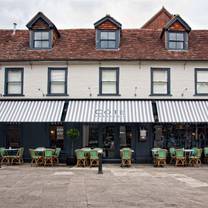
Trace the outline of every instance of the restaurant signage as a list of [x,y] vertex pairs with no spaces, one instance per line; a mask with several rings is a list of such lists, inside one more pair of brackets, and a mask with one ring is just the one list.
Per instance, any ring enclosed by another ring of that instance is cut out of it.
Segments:
[[95,112],[95,117],[122,117],[126,116],[125,113],[126,112],[122,110],[118,110],[102,109],[96,109]]

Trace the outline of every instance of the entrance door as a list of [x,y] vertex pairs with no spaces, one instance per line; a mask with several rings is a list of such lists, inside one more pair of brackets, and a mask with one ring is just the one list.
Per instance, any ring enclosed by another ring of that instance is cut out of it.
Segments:
[[132,132],[132,128],[129,126],[120,126],[120,148],[128,147],[131,148],[133,147],[132,140],[133,137]]
[[9,147],[15,148],[19,148],[20,146],[20,138],[21,136],[20,131],[20,127],[18,126],[7,126],[6,142],[7,149]]

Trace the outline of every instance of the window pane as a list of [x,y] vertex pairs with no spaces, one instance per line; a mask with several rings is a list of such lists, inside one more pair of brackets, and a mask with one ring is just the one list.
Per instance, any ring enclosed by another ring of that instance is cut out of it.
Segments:
[[41,40],[41,32],[34,32],[34,40]]
[[41,41],[34,41],[34,47],[37,48],[41,48]]
[[172,41],[176,40],[176,33],[170,32],[169,33],[169,40],[174,40]]
[[169,42],[169,48],[172,49],[176,49],[176,42]]
[[184,47],[184,42],[177,42],[176,47],[176,49],[183,49]]
[[208,93],[208,83],[198,83],[197,86],[197,93]]
[[108,32],[101,32],[101,39],[108,39]]
[[167,71],[165,70],[155,70],[153,73],[153,81],[155,82],[156,81],[160,81],[167,82]]
[[108,48],[115,48],[116,46],[116,42],[114,41],[108,41]]
[[102,81],[116,81],[116,70],[103,70],[102,73]]
[[108,48],[108,41],[101,41],[101,48]]
[[208,82],[208,71],[197,71],[197,82]]
[[21,71],[9,71],[8,74],[8,82],[21,82]]
[[103,82],[102,85],[102,93],[105,94],[116,94],[116,82]]
[[65,84],[63,83],[51,83],[51,94],[56,94],[57,92],[57,94],[61,93],[64,94],[65,92]]
[[108,39],[115,40],[115,32],[108,32]]
[[42,37],[41,38],[45,40],[49,39],[49,32],[42,32]]
[[65,70],[51,70],[51,81],[65,81]]
[[176,37],[178,41],[184,41],[184,33],[176,33],[176,36],[178,37]]
[[157,82],[153,84],[153,94],[167,94],[167,83],[161,83]]
[[21,94],[21,83],[8,83],[8,94]]
[[45,48],[49,48],[49,41],[40,41],[42,42],[42,46],[40,47]]

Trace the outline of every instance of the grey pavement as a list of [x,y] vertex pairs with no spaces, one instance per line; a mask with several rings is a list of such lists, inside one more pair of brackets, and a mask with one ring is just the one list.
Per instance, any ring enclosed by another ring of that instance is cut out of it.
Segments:
[[150,208],[167,208],[171,207],[190,208],[208,207],[208,164],[198,168],[194,168],[190,167],[182,168],[171,166],[163,168],[155,168],[150,165],[135,165],[131,168],[120,168],[119,165],[106,164],[103,169],[104,175],[97,175],[97,168],[80,168],[64,166],[56,167],[32,167],[28,164],[21,166],[3,166],[0,170],[0,208],[40,208],[44,207],[57,208],[84,208],[89,207],[97,208],[104,207],[109,208],[113,207],[118,208],[129,208],[133,207]]

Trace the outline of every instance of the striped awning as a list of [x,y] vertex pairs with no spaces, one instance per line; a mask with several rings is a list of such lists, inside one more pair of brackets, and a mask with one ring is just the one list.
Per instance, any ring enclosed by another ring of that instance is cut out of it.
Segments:
[[63,110],[64,105],[64,101],[0,101],[0,122],[60,122]]
[[208,122],[208,101],[156,101],[156,102],[158,117],[159,122],[168,122],[166,123],[175,122],[182,123],[187,122],[185,123],[193,122],[195,123]]
[[151,101],[136,101],[132,100],[128,101],[120,100],[112,100],[114,101],[106,100],[81,100],[77,101],[73,100],[74,101],[69,101],[68,109],[65,120],[67,122],[90,122],[121,123],[141,123],[154,122],[153,112],[152,105]]

